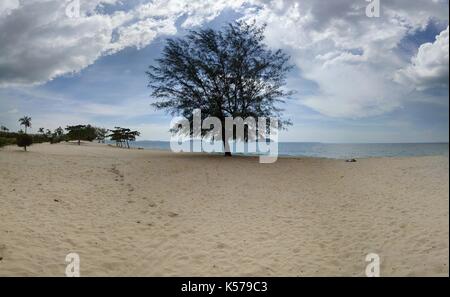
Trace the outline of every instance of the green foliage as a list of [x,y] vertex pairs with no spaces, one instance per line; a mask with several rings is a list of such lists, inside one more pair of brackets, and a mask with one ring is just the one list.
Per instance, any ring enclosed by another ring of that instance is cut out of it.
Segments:
[[[15,144],[15,140],[20,134],[25,134],[22,132],[1,132],[0,130],[0,137],[8,139],[12,139],[12,140],[14,143],[12,144]],[[46,135],[38,134],[27,134],[30,135],[33,139],[33,143],[40,143],[47,142],[49,141]]]
[[96,139],[97,137],[97,132],[96,128],[90,125],[76,125],[74,126],[67,126],[66,129],[68,131],[66,140],[77,140],[79,145],[80,145],[81,140],[92,141]]
[[62,127],[57,127],[59,128],[55,129],[54,133],[55,133],[57,137],[62,137],[64,135],[64,131]]
[[59,143],[67,138],[65,134],[64,136],[64,130],[60,127],[56,128],[52,134],[50,130],[47,131],[47,136],[49,139],[51,144]]
[[26,150],[27,146],[31,146],[33,144],[33,140],[32,136],[31,136],[27,134],[22,133],[17,135],[16,142],[19,147],[23,147],[26,152]]
[[16,138],[16,137],[18,133],[10,132],[6,132],[0,131],[0,137],[5,138]]
[[109,130],[105,128],[95,127],[96,131],[96,136],[97,134],[96,141],[97,139],[100,144],[100,142],[104,143],[107,136]]
[[47,135],[37,134],[29,134],[32,138],[33,139],[33,143],[42,143],[47,142],[49,141],[47,137],[45,136]]
[[2,147],[8,145],[12,145],[16,144],[16,140],[15,138],[11,138],[1,137],[0,135],[0,147]]
[[0,131],[0,147],[7,145],[12,145],[16,144],[16,138],[18,134],[18,133],[5,132],[4,130],[2,131]]
[[115,127],[115,129],[110,132],[113,133],[107,136],[111,138],[111,140],[116,142],[116,146],[118,146],[122,147],[126,145],[129,149],[130,147],[129,142],[131,141],[135,141],[137,136],[140,136],[140,132],[136,131],[131,131],[131,130],[127,128]]
[[[23,134],[23,132],[4,132],[0,131],[0,138],[7,139],[7,144],[16,144],[16,138],[21,134]],[[33,143],[42,143],[51,141],[51,138],[48,137],[48,135],[42,134],[27,134],[32,137]],[[2,141],[5,142],[5,141],[6,140]]]

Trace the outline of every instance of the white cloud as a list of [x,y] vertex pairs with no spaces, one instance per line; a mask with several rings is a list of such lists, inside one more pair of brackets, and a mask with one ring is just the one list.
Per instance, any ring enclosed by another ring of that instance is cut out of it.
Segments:
[[[411,90],[398,82],[413,82],[419,90],[438,83],[441,79],[448,78],[448,29],[433,43],[421,45],[411,63],[396,50],[402,39],[417,30],[424,29],[432,19],[448,23],[448,0],[403,0],[381,1],[381,18],[368,18],[365,14],[366,0],[340,0],[328,1],[306,0],[232,0],[157,0],[144,3],[127,10],[101,14],[97,8],[103,4],[118,4],[117,0],[82,1],[80,18],[69,18],[65,15],[66,1],[56,0],[34,0],[22,1],[2,0],[0,7],[0,87],[37,84],[44,83],[58,76],[79,71],[94,63],[101,56],[118,52],[129,46],[141,48],[151,43],[158,35],[174,35],[177,31],[175,24],[183,17],[182,27],[188,28],[202,24],[213,19],[226,9],[235,9],[243,13],[246,19],[255,19],[261,23],[267,23],[266,40],[270,46],[288,51],[301,72],[302,78],[312,81],[318,86],[318,92],[298,99],[301,103],[327,116],[354,118],[378,115],[395,110],[405,104]],[[94,111],[105,107],[105,113],[118,111],[104,106],[91,106]],[[303,80],[299,79],[296,87],[301,88]]]
[[[368,3],[364,1],[345,0],[331,1],[317,1],[311,0],[297,1],[263,1],[260,8],[246,15],[246,19],[255,19],[261,23],[267,23],[266,40],[273,47],[286,49],[291,55],[294,62],[300,70],[303,78],[315,82],[319,89],[318,93],[299,98],[301,103],[327,116],[354,118],[378,115],[395,110],[404,104],[409,90],[395,81],[393,74],[399,69],[405,67],[406,62],[397,49],[402,39],[417,30],[424,29],[431,19],[447,22],[448,1],[407,1],[403,0],[389,1],[381,1],[382,13],[381,18],[368,18],[365,14],[365,8]],[[434,56],[429,56],[430,63],[442,61],[445,57],[435,57],[444,54],[442,50]],[[447,49],[447,63],[441,67],[448,71],[448,46]],[[297,88],[302,88],[300,79]]]
[[101,54],[110,39],[112,29],[111,22],[107,17],[96,15],[78,18],[68,18],[65,14],[65,1],[27,1],[8,15],[0,14],[0,86],[5,86],[19,84],[32,84],[45,82],[59,75],[79,71],[94,62]]
[[420,46],[417,54],[411,60],[411,64],[405,68],[400,70],[396,73],[396,80],[401,83],[408,85],[411,85],[420,90],[428,89],[434,87],[448,87],[449,75],[449,27],[448,27],[438,35],[433,43],[425,43]]
[[19,6],[19,0],[2,0],[0,3],[0,16],[2,15],[6,15],[10,14],[13,10],[18,8]]
[[187,19],[183,22],[184,27],[198,25],[215,17],[223,10],[228,7],[235,8],[239,7],[243,1],[234,1],[168,0],[158,0],[136,6],[126,11],[117,11],[110,14],[99,14],[97,8],[104,4],[118,4],[117,0],[80,1],[81,5],[80,17],[68,17],[66,13],[67,1],[55,0],[30,0],[21,2],[19,7],[17,1],[2,1],[0,7],[0,87],[19,85],[28,85],[44,83],[58,76],[79,71],[90,65],[103,55],[115,53],[131,46],[142,48],[152,42],[159,35],[171,35],[177,32],[175,24],[179,17],[187,14]]

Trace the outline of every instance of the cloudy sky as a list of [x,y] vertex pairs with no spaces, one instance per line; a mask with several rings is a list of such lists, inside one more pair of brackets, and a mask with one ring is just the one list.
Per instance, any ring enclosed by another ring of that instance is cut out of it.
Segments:
[[[189,29],[207,27],[219,28],[225,24],[239,19],[267,23],[266,42],[271,48],[281,48],[291,55],[292,63],[297,67],[289,74],[287,87],[297,92],[287,103],[285,115],[295,124],[280,135],[283,141],[359,142],[448,142],[449,118],[449,53],[448,0],[380,0],[380,18],[366,16],[367,0],[336,0],[330,1],[308,0],[165,0],[0,0],[0,123],[15,131],[19,129],[17,118],[29,114],[33,120],[33,130],[43,127],[52,129],[70,124],[89,123],[104,127],[125,126],[143,131],[141,139],[167,140],[170,117],[150,106],[152,101],[144,72],[160,54],[166,38],[183,36]],[[77,1],[81,4],[77,15]]]

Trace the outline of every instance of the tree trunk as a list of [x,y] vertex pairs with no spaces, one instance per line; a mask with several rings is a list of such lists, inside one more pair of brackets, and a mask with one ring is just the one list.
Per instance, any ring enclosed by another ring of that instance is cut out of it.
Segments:
[[27,147],[25,145],[24,147],[24,151],[26,152],[27,151]]
[[81,144],[81,140],[79,138],[78,143],[79,146]]
[[226,140],[225,125],[226,124],[222,123],[222,138],[224,150],[224,156],[226,157],[230,157],[232,156],[228,140],[227,138]]

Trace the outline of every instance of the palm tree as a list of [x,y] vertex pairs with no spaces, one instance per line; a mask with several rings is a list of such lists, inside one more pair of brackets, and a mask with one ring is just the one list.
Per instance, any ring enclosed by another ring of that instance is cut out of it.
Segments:
[[0,131],[4,132],[8,132],[9,130],[7,127],[2,125],[0,128]]
[[38,129],[38,133],[44,134],[44,128],[42,127]]
[[31,117],[25,116],[19,119],[20,125],[23,125],[25,128],[25,135],[27,132],[27,128],[30,127],[31,127]]

